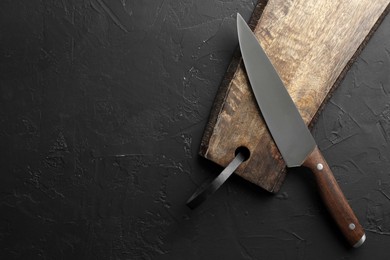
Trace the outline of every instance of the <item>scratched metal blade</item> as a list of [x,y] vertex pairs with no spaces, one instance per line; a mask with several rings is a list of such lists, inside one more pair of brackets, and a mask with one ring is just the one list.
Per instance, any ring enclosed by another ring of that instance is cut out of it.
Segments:
[[241,16],[237,13],[237,26],[239,42],[244,63],[249,80],[255,97],[271,134],[288,167],[300,166],[316,145],[314,140],[280,78],[272,64],[249,27]]

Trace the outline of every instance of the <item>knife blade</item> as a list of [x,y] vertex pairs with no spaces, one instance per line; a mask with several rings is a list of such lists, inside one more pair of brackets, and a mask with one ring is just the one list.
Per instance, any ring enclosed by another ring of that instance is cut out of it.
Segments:
[[314,139],[311,134],[273,65],[269,59],[249,27],[240,14],[237,14],[237,25],[239,44],[247,75],[256,100],[269,131],[288,167],[304,166],[310,169],[314,175],[319,188],[320,194],[330,213],[347,240],[354,247],[358,247],[362,245],[366,238],[364,231],[348,202],[343,194],[328,165],[317,146]]

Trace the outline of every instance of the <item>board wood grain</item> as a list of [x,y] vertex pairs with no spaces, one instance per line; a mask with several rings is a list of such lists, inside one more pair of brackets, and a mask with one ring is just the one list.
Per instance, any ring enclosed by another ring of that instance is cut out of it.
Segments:
[[[322,107],[347,70],[352,61],[384,16],[388,13],[390,0],[369,1],[365,0],[336,1],[316,0],[270,0],[259,2],[254,11],[249,24],[275,67],[297,107],[307,125],[311,126]],[[286,172],[286,166],[269,133],[255,102],[241,59],[239,51],[234,56],[218,91],[210,117],[203,136],[200,148],[200,155],[222,166],[226,166],[234,157],[237,148],[243,146],[247,147],[251,153],[250,157],[236,170],[236,174],[270,192],[278,192],[285,178]]]

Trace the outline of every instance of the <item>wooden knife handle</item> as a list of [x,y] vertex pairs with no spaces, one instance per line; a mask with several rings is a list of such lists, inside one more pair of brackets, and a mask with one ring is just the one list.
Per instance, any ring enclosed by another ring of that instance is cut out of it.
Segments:
[[358,247],[364,243],[366,237],[363,229],[354,213],[335,179],[331,170],[322,155],[317,146],[307,158],[303,164],[303,166],[310,168],[313,173],[318,184],[321,196],[329,211],[347,240],[352,247]]

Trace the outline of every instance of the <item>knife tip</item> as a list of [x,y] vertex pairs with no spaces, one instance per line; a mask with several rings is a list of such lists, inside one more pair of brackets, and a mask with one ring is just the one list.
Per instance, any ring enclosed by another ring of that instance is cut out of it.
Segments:
[[246,24],[245,20],[243,18],[240,14],[240,13],[237,12],[237,25],[238,33],[240,34],[241,29],[239,28],[243,28],[244,24]]

